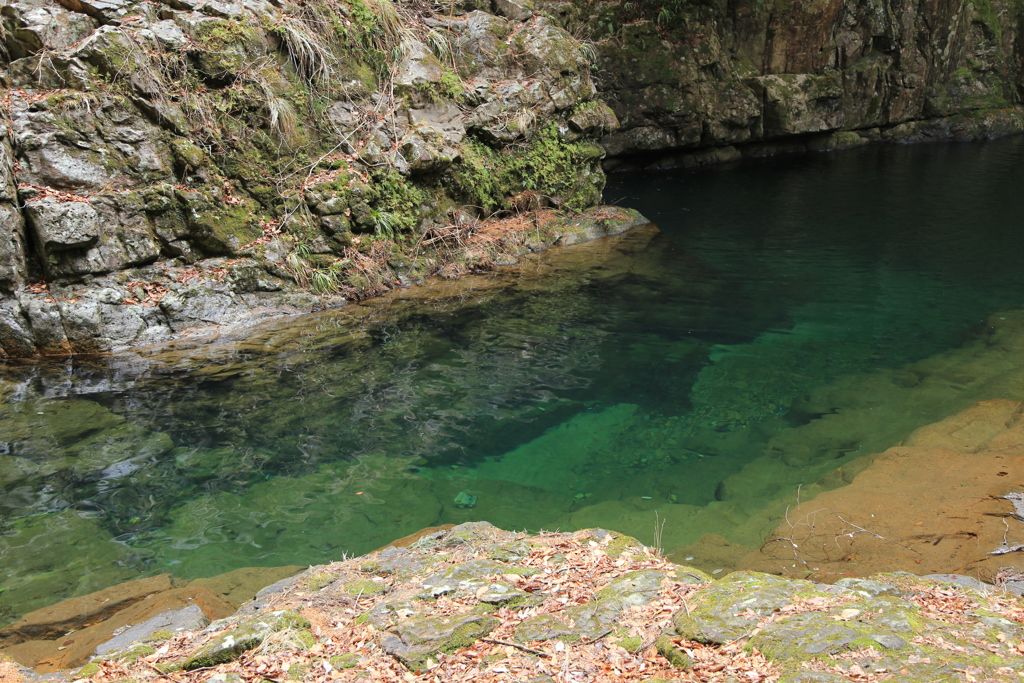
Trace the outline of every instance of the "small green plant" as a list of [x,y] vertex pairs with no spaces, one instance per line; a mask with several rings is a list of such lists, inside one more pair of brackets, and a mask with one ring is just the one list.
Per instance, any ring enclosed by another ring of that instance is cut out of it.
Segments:
[[376,236],[388,239],[393,239],[396,235],[398,224],[397,217],[392,213],[384,210],[374,209],[371,213],[371,219],[374,225]]

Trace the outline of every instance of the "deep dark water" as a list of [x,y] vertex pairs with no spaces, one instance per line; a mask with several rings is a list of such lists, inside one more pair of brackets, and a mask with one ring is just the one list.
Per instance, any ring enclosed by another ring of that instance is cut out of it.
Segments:
[[[561,267],[548,276],[515,275],[492,291],[413,305],[381,307],[357,323],[346,314],[292,323],[298,342],[276,332],[252,348],[180,357],[172,364],[90,360],[8,367],[0,452],[0,621],[63,597],[144,574],[210,575],[241,566],[316,563],[370,550],[424,526],[482,518],[515,529],[627,524],[638,505],[684,511],[713,502],[721,481],[761,455],[769,438],[814,416],[790,410],[796,399],[842,377],[911,363],[971,340],[993,311],[1020,307],[1024,292],[1021,218],[1024,214],[1024,139],[1014,138],[985,143],[870,147],[836,153],[782,157],[689,171],[611,177],[605,199],[642,210],[662,231],[630,236],[609,256]],[[473,508],[453,504],[460,491],[478,498]]]

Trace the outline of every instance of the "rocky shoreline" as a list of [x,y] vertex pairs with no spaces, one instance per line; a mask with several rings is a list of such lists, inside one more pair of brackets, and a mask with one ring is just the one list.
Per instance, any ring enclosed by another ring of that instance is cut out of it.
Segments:
[[[667,680],[824,682],[839,681],[1015,681],[1024,658],[1024,607],[1016,596],[968,577],[952,575],[920,576],[899,572],[826,584],[743,571],[718,578],[668,561],[634,539],[601,529],[531,535],[503,531],[485,523],[466,523],[450,529],[426,530],[368,555],[310,569],[266,588],[231,617],[171,631],[154,618],[134,638],[79,669],[46,676],[47,680],[240,681],[256,677],[273,680],[494,681],[532,680],[663,681]],[[8,665],[0,671],[6,683],[40,676]]]
[[[45,283],[28,287],[0,303],[0,352],[12,357],[55,356],[125,350],[167,342],[214,330],[218,335],[249,329],[264,321],[337,308],[366,296],[422,284],[426,276],[412,276],[384,261],[367,263],[377,284],[372,290],[341,293],[311,291],[308,282],[300,283],[287,264],[285,251],[273,252],[269,243],[259,259],[248,257],[203,259],[187,265],[177,261],[159,262],[89,279],[88,284]],[[449,272],[429,277],[455,278],[472,272],[484,272],[516,263],[525,254],[542,252],[553,246],[569,246],[601,237],[616,235],[649,222],[636,211],[602,205],[572,216],[545,211],[502,220],[484,221],[440,259]]]
[[1017,13],[1007,2],[863,5],[841,3],[773,9],[772,3],[693,4],[670,0],[619,3],[602,0],[461,0],[442,7],[412,0],[318,0],[304,3],[216,0],[29,0],[5,4],[1,20],[0,93],[6,115],[0,125],[0,357],[88,353],[159,342],[190,328],[235,325],[264,317],[306,312],[370,296],[437,274],[453,277],[513,260],[525,242],[552,243],[556,235],[498,240],[488,225],[495,218],[539,224],[546,210],[570,217],[600,202],[606,170],[690,166],[793,151],[838,149],[873,142],[982,139],[1022,131]]

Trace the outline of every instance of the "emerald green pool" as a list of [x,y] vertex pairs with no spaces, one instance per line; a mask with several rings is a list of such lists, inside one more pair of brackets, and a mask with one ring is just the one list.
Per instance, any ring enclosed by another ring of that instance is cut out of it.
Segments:
[[185,578],[213,575],[239,567],[321,563],[366,552],[426,526],[483,519],[507,528],[566,528],[600,524],[653,541],[657,511],[674,546],[687,546],[709,530],[753,548],[758,510],[841,463],[889,445],[883,440],[930,420],[928,410],[894,416],[878,440],[838,444],[828,458],[766,475],[778,483],[737,492],[738,472],[765,454],[768,445],[819,418],[804,397],[845,378],[903,367],[974,340],[994,311],[1021,308],[1024,300],[1024,139],[1013,138],[984,143],[869,147],[842,152],[773,158],[697,170],[611,177],[605,200],[639,209],[658,226],[604,244],[566,248],[576,256],[551,254],[461,293],[437,289],[437,297],[389,300],[262,329],[253,342],[132,358],[89,359],[5,366],[0,394],[0,625],[28,610],[124,580],[167,571]]

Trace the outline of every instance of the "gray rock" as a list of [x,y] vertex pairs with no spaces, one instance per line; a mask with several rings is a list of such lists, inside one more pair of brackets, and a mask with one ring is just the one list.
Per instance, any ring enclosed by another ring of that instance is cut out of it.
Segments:
[[493,583],[488,585],[485,592],[476,596],[479,601],[486,604],[499,605],[527,600],[531,598],[536,598],[540,599],[540,596],[536,596],[504,583]]
[[699,593],[689,613],[681,612],[674,617],[675,628],[680,636],[700,642],[715,644],[723,644],[748,635],[757,625],[761,619],[802,597],[825,595],[816,590],[810,582],[793,580],[752,572],[735,572],[704,589]]
[[453,652],[458,649],[470,646],[478,639],[487,635],[500,624],[499,620],[488,615],[464,614],[447,617],[425,618],[411,618],[400,623],[394,628],[392,633],[384,637],[381,642],[383,649],[413,671],[425,669],[427,660],[440,652]]
[[614,580],[596,594],[594,600],[586,604],[567,608],[564,613],[565,621],[552,615],[542,615],[528,619],[517,627],[515,633],[516,639],[522,642],[545,640],[567,636],[597,638],[615,629],[618,618],[628,607],[645,605],[657,595],[662,581],[667,575],[658,571],[637,571]]
[[874,634],[869,637],[887,649],[901,649],[907,647],[908,645],[907,641],[897,635],[891,634]]
[[411,41],[402,60],[398,66],[393,80],[396,90],[408,95],[415,102],[427,103],[431,100],[429,88],[441,82],[444,72],[440,63],[430,50],[422,43],[418,41]]
[[291,610],[280,610],[251,617],[238,623],[226,633],[218,637],[191,655],[184,663],[184,669],[188,671],[215,665],[233,660],[244,651],[257,647],[271,634],[286,628],[309,628],[310,622]]
[[522,622],[515,630],[515,639],[520,642],[528,642],[541,641],[560,638],[574,634],[574,629],[561,619],[552,614],[545,614],[530,618]]
[[84,249],[96,244],[102,231],[98,213],[89,202],[60,202],[50,197],[41,200],[26,202],[26,214],[38,241],[43,247],[47,256],[59,251],[74,249]]
[[784,674],[778,679],[779,683],[848,683],[849,678],[828,672],[822,672],[802,671],[794,673]]
[[1024,596],[1024,581],[1010,581],[1002,584],[1003,589],[1012,594],[1019,596]]
[[144,640],[157,631],[165,630],[173,632],[199,629],[207,624],[207,620],[198,605],[191,605],[181,609],[165,612],[139,624],[130,627],[110,640],[101,644],[96,648],[95,653],[101,655],[127,647],[134,642]]
[[12,59],[21,59],[44,49],[59,50],[70,47],[84,38],[96,27],[96,22],[88,16],[75,12],[67,11],[63,7],[45,6],[30,2],[14,2],[3,6],[1,11],[10,29],[7,36],[9,53]]
[[32,330],[33,339],[40,353],[51,355],[68,353],[70,349],[59,307],[51,298],[48,302],[43,296],[22,294],[19,298]]
[[898,596],[903,595],[901,591],[893,585],[869,579],[853,578],[845,578],[838,581],[833,585],[848,590],[865,597],[890,596]]
[[424,579],[422,585],[427,595],[434,597],[459,591],[474,591],[491,583],[487,577],[499,575],[508,572],[510,568],[502,563],[491,560],[481,559],[453,565]]
[[921,577],[923,578],[973,589],[986,594],[994,588],[992,585],[984,583],[976,578],[970,576],[955,574],[932,574]]
[[457,145],[465,138],[466,130],[463,120],[461,110],[454,103],[432,103],[419,108],[408,109],[409,124],[412,128],[430,132],[442,137],[445,141],[453,145]]
[[7,355],[21,357],[34,355],[37,351],[29,323],[18,300],[11,298],[0,298],[0,346]]
[[828,613],[813,613],[798,614],[776,621],[765,624],[760,631],[750,639],[749,644],[773,659],[804,659],[808,656],[835,654],[844,650],[854,640],[858,637],[858,632],[848,627],[842,622],[835,622]]
[[505,17],[517,21],[525,21],[529,19],[533,16],[532,2],[528,0],[492,0],[492,7],[493,11],[496,15]]
[[20,211],[10,204],[0,203],[0,291],[6,290],[10,292],[24,284],[26,275],[24,221]]
[[499,529],[488,522],[467,522],[457,526],[444,533],[442,545],[449,547],[461,545],[488,538],[496,540],[507,539],[512,540],[515,535],[509,532]]

